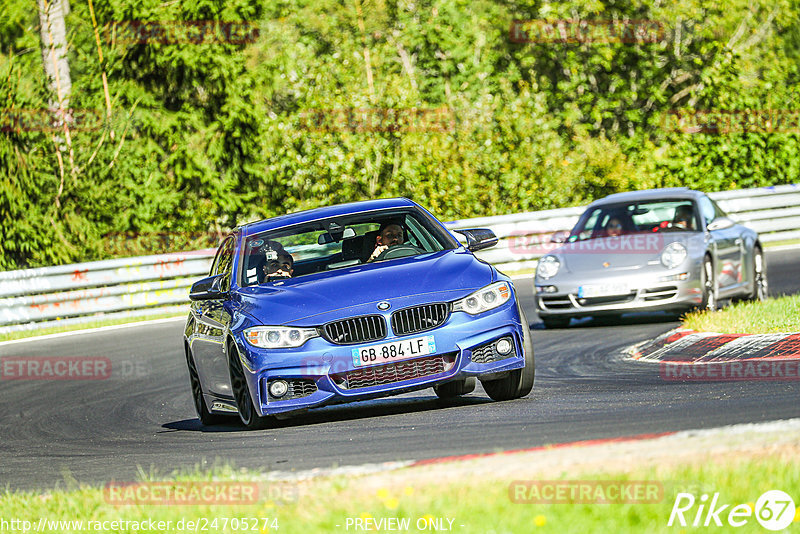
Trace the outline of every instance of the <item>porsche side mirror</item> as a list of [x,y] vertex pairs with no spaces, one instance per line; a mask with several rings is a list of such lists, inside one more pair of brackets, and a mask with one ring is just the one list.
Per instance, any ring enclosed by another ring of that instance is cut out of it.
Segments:
[[707,228],[710,231],[721,230],[725,229],[730,228],[735,225],[735,222],[731,219],[727,217],[719,217],[708,223]]
[[559,244],[566,243],[570,233],[569,231],[561,230],[553,233],[550,239],[550,243]]

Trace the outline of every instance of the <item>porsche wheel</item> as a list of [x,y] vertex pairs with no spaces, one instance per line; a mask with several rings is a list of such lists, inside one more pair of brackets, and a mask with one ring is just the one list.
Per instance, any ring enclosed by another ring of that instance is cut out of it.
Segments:
[[523,346],[525,365],[522,369],[515,369],[502,379],[482,382],[483,388],[491,399],[498,401],[507,400],[524,397],[531,392],[534,383],[535,365],[533,347],[529,324],[526,316],[518,302],[517,306],[523,327]]
[[241,422],[249,429],[262,429],[267,427],[271,421],[271,418],[259,416],[253,404],[252,399],[239,356],[238,350],[233,342],[228,344],[228,360],[232,391],[236,402]]
[[751,294],[748,300],[755,301],[765,301],[768,295],[768,284],[766,272],[766,265],[764,259],[764,255],[761,249],[756,246],[753,253],[753,274],[752,272],[754,286]]
[[699,307],[701,310],[712,311],[717,310],[717,291],[715,278],[713,264],[710,258],[707,255],[704,259],[701,272],[702,302]]

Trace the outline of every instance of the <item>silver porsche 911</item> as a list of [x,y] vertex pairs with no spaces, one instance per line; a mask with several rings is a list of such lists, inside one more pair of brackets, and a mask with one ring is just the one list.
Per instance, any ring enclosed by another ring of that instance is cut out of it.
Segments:
[[535,276],[535,292],[539,315],[547,328],[567,326],[573,317],[616,315],[637,311],[657,311],[682,312],[694,308],[715,309],[720,299],[744,299],[763,300],[767,294],[767,277],[762,245],[756,232],[734,222],[705,194],[684,188],[671,188],[613,194],[589,205],[571,232],[555,233],[553,241],[563,244],[540,259]]

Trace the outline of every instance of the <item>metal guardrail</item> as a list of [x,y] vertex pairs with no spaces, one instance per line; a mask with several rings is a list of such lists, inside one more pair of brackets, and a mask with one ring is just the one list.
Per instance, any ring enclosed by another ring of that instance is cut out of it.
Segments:
[[[498,245],[477,254],[481,258],[492,263],[505,273],[534,268],[539,257],[554,247],[549,241],[554,232],[571,229],[586,208],[582,206],[560,209],[462,220],[445,223],[449,229],[453,229],[485,226],[493,229],[499,238]],[[732,219],[758,232],[763,243],[800,239],[800,184],[793,184],[713,193],[709,194]]]
[[52,267],[0,272],[0,333],[74,324],[96,320],[101,313],[103,320],[135,316],[182,312],[188,299],[188,289],[192,283],[209,271],[216,250],[211,249],[191,252],[117,259]]
[[[52,267],[0,272],[0,333],[41,328],[110,319],[185,312],[189,286],[209,271],[215,250],[207,249],[201,251],[118,259]],[[460,220],[445,223],[450,230],[474,227],[490,227],[500,239],[497,246],[478,253],[479,257],[494,264],[505,272],[511,273],[535,267],[537,259],[552,246],[548,241],[553,232],[572,229],[585,206]],[[759,232],[763,242],[800,239],[800,185],[783,185],[772,187],[720,192],[710,194],[732,218]]]

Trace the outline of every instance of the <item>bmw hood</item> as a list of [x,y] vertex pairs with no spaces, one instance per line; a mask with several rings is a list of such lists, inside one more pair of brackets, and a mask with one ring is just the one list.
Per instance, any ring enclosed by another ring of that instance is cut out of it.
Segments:
[[418,303],[455,300],[491,283],[494,277],[492,268],[462,248],[394,260],[366,264],[313,274],[263,285],[238,289],[242,310],[262,324],[277,325],[313,326],[349,316],[378,313],[377,302],[386,301],[391,305],[389,312]]

